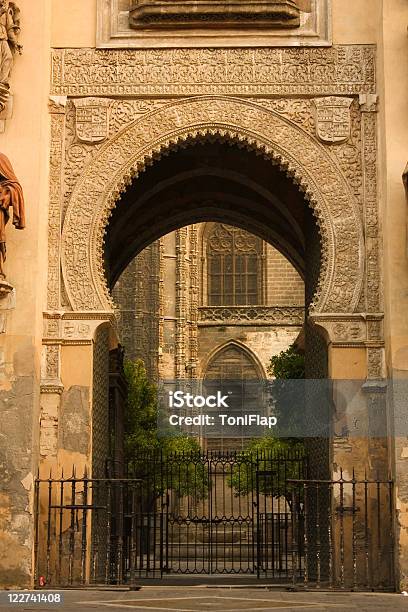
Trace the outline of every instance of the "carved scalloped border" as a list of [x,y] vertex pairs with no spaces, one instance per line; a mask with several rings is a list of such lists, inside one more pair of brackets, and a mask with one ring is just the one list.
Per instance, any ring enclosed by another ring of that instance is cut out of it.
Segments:
[[[313,211],[319,230],[322,246],[322,258],[319,282],[312,306],[313,312],[352,312],[356,309],[362,288],[364,272],[364,255],[362,226],[351,190],[336,163],[324,147],[299,127],[271,111],[245,100],[215,96],[202,96],[176,101],[148,114],[126,127],[103,146],[84,171],[73,192],[66,215],[62,239],[62,268],[67,293],[74,310],[111,310],[113,306],[106,282],[103,261],[104,238],[111,214],[119,197],[146,167],[154,163],[170,150],[187,145],[188,141],[212,136],[236,141],[239,145],[258,152],[280,168],[296,184]],[[348,233],[347,248],[349,255],[347,264],[339,267],[336,247]],[[304,165],[304,160],[309,160],[309,167]]]

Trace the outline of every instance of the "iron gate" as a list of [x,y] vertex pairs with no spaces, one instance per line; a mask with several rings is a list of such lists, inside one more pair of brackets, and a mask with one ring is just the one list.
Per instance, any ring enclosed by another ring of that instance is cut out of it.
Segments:
[[86,473],[81,477],[37,479],[35,486],[36,520],[35,546],[36,568],[35,585],[78,586],[90,584],[133,584],[141,579],[186,575],[251,575],[295,586],[353,589],[394,589],[393,514],[393,480],[342,478],[335,480],[312,480],[307,478],[307,459],[299,453],[275,455],[243,453],[206,453],[167,455],[141,455],[136,457],[127,478],[88,478]]
[[287,482],[289,478],[306,478],[306,457],[298,452],[276,454],[243,452],[229,453],[205,453],[151,454],[137,455],[129,466],[128,478],[88,478],[86,473],[79,479],[74,473],[68,478],[36,480],[37,525],[35,546],[36,552],[36,578],[57,585],[78,585],[92,583],[131,583],[139,577],[152,578],[168,575],[249,574],[286,579],[292,574],[291,485]]

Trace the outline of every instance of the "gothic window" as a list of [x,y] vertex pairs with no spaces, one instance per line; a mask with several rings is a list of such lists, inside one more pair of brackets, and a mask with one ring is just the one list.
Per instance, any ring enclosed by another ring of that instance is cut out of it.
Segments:
[[259,377],[255,363],[245,351],[236,346],[230,345],[225,348],[216,354],[214,358],[209,364],[207,368],[205,378],[208,380],[229,381],[234,380],[257,380]]
[[241,229],[221,224],[215,224],[208,238],[207,245],[208,289],[208,305],[212,306],[231,305],[259,305],[261,301],[262,265],[262,253],[263,243],[261,239]]

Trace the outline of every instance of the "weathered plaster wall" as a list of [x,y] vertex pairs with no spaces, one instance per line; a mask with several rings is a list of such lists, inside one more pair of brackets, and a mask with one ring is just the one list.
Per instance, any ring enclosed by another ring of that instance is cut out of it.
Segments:
[[40,367],[42,328],[42,314],[45,292],[47,261],[48,141],[48,122],[49,60],[51,5],[50,0],[35,2],[31,0],[19,0],[22,22],[21,42],[24,46],[24,54],[16,59],[12,79],[12,87],[14,94],[14,117],[7,124],[5,133],[0,135],[0,150],[10,158],[24,190],[26,205],[27,227],[23,232],[16,232],[10,223],[7,229],[7,278],[16,288],[16,307],[8,316],[6,334],[0,335],[0,584],[4,586],[30,586],[32,578],[33,503],[33,481],[38,463]]
[[68,4],[65,0],[51,0],[52,6],[52,28],[51,47],[94,47],[96,39],[96,22],[97,24],[96,10],[97,0],[69,0]]
[[[382,187],[381,207],[384,237],[385,323],[387,370],[389,377],[394,377],[394,394],[395,410],[405,416],[407,410],[405,386],[408,382],[408,259],[407,232],[407,202],[401,177],[407,161],[408,123],[407,107],[408,93],[408,38],[407,34],[408,16],[408,6],[404,0],[394,0],[390,2],[384,1],[380,30],[381,36],[379,48],[380,108],[381,134],[380,146]],[[407,437],[396,431],[395,446],[396,499],[399,524],[399,545],[397,553],[400,568],[401,586],[406,589],[408,585],[408,467]]]
[[374,44],[378,42],[380,35],[380,27],[379,29],[383,1],[392,5],[395,0],[333,0],[332,4],[333,26],[333,40],[334,44]]

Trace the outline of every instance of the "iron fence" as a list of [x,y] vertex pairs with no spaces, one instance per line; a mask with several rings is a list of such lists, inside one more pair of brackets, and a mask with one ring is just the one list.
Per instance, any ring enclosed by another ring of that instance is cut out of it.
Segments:
[[297,572],[292,572],[292,582],[294,586],[303,586],[307,588],[324,588],[346,590],[395,590],[394,555],[394,533],[393,482],[391,478],[383,480],[378,477],[374,479],[356,478],[354,470],[351,477],[346,478],[341,470],[339,478],[334,480],[289,480],[292,485],[291,523],[293,539],[298,545],[292,549],[293,558],[292,567],[303,565],[301,575]]
[[143,579],[190,575],[250,575],[293,587],[386,590],[394,587],[393,508],[393,484],[391,479],[357,479],[354,474],[348,479],[341,474],[337,480],[314,480],[308,478],[307,458],[301,453],[208,453],[150,454],[135,456],[125,478],[89,478],[86,472],[78,478],[73,470],[70,477],[35,479],[36,530],[35,535],[36,585],[63,586],[83,586],[91,584],[134,584]]

